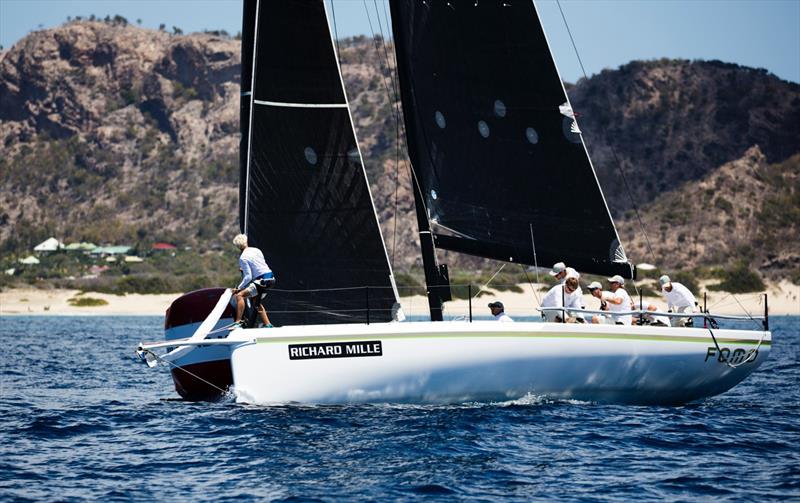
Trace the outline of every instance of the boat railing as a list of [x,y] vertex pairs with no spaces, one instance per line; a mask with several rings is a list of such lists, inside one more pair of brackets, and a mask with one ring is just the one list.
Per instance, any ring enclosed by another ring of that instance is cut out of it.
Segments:
[[618,311],[596,310],[556,307],[541,307],[536,310],[543,312],[549,312],[556,311],[561,312],[565,310],[567,314],[578,313],[593,314],[611,316],[620,316],[635,315],[677,318],[703,318],[712,317],[715,319],[721,319],[745,321],[760,320],[764,320],[764,316],[729,315],[715,314],[700,312],[671,312],[640,310]]
[[[354,286],[337,288],[296,290],[273,288],[267,298],[267,307],[270,313],[292,315],[313,312],[309,307],[315,305],[314,295],[335,293],[339,292],[348,294],[349,299],[340,306],[326,305],[325,312],[344,318],[358,318],[367,324],[376,319],[386,320],[386,314],[394,311],[396,306],[386,307],[387,291],[397,291],[400,295],[400,304],[405,308],[413,297],[404,294],[424,295],[424,288],[420,286],[402,287]],[[641,323],[654,317],[704,319],[704,325],[716,326],[716,320],[751,321],[760,322],[764,330],[768,330],[768,321],[767,296],[763,294],[764,314],[756,316],[750,315],[713,314],[703,307],[697,312],[670,312],[636,309],[625,311],[615,311],[554,307],[550,308],[532,306],[526,302],[526,309],[532,308],[541,313],[553,311],[566,312],[571,316],[575,314],[609,316],[637,316]],[[506,289],[519,294],[519,285],[494,285],[491,291],[469,284],[455,284],[451,286],[454,294],[454,301],[461,300],[464,313],[457,318],[473,322],[473,301],[483,294],[501,296]],[[283,294],[284,300],[277,305],[269,306],[269,297],[275,294]],[[561,316],[563,321],[567,316]]]

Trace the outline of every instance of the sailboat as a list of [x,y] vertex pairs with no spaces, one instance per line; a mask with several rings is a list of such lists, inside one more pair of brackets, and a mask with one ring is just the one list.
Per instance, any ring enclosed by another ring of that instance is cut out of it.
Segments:
[[323,0],[270,1],[244,0],[242,48],[240,226],[278,274],[279,289],[271,290],[267,302],[276,328],[229,328],[229,290],[211,289],[185,295],[169,308],[166,342],[141,344],[137,352],[153,366],[160,361],[172,365],[176,388],[185,398],[200,399],[229,387],[237,401],[254,404],[396,402],[427,403],[510,400],[533,394],[549,397],[632,404],[679,404],[723,393],[744,379],[768,358],[772,342],[766,318],[761,330],[517,322],[443,321],[443,304],[451,298],[447,266],[436,261],[436,248],[521,264],[564,262],[583,272],[632,278],[636,274],[621,245],[533,1],[477,2],[394,0],[390,2],[398,72],[431,321],[406,322],[369,189]]

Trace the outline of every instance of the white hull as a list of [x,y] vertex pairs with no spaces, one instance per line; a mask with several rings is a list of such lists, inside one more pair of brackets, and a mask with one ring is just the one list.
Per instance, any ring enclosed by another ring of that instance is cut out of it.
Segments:
[[[434,403],[511,400],[530,394],[593,401],[641,404],[679,404],[725,392],[745,378],[768,357],[772,341],[770,332],[731,330],[713,330],[723,354],[721,358],[708,329],[538,323],[458,322],[426,322],[359,325],[336,325],[237,330],[228,337],[225,344],[231,344],[231,363],[236,401],[254,404],[396,402]],[[758,353],[753,360],[734,368],[728,365],[743,361],[752,349]],[[369,356],[347,356],[347,350],[373,353]]]

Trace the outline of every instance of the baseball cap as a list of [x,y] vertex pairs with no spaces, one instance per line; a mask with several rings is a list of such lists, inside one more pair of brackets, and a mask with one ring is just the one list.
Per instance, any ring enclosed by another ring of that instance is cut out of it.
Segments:
[[597,281],[593,281],[593,282],[589,284],[587,288],[591,291],[591,290],[600,289],[602,288],[602,285]]
[[503,303],[499,301],[495,301],[488,304],[488,307],[491,308],[497,308],[504,309],[504,307]]
[[619,285],[624,285],[624,278],[623,278],[619,275],[615,275],[610,278],[606,279],[610,282],[608,283],[613,283],[615,282],[621,284]]
[[663,275],[659,278],[659,282],[662,286],[667,284],[671,282],[671,281],[668,275]]
[[555,264],[554,264],[551,271],[548,273],[552,276],[555,276],[560,273],[566,270],[567,268],[564,262],[559,262]]

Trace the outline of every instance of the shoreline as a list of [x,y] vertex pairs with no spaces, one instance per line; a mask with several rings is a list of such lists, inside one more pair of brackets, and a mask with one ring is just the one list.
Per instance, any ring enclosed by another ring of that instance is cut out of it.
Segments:
[[[73,316],[77,315],[118,316],[163,316],[170,304],[182,294],[130,294],[120,295],[57,289],[47,290],[28,287],[0,291],[0,316]],[[489,317],[488,302],[499,300],[504,303],[506,312],[512,317],[538,316],[538,300],[546,293],[538,289],[543,285],[533,285],[537,290],[533,294],[530,284],[519,284],[523,292],[497,291],[488,289],[472,300],[473,316]],[[762,293],[732,294],[714,291],[708,293],[708,307],[712,314],[746,314],[745,311],[755,316],[762,315],[764,310]],[[781,315],[800,316],[800,285],[794,285],[785,280],[778,283],[767,283],[767,290],[770,315]],[[404,313],[408,316],[425,316],[429,313],[427,299],[423,296],[400,297]],[[445,317],[469,317],[469,303],[465,298],[445,303]],[[99,299],[106,301],[106,305],[81,307],[72,305],[67,301],[76,297]],[[644,304],[651,303],[666,311],[666,304],[662,297],[643,297]],[[599,302],[585,292],[584,301],[588,309],[596,309]],[[702,303],[702,295],[698,300]]]

